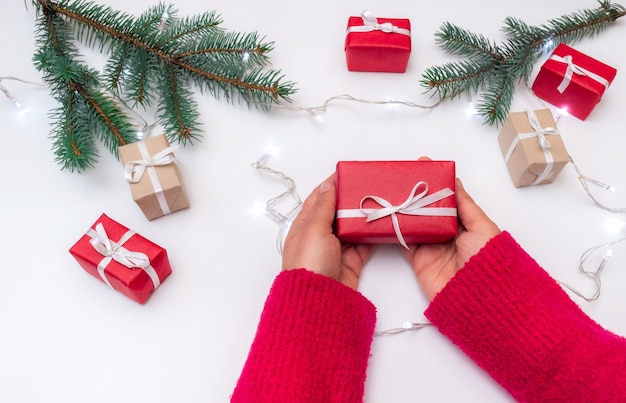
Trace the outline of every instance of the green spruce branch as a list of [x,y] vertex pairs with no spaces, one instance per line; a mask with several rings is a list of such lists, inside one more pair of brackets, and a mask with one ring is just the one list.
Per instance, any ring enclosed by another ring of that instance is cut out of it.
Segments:
[[[238,101],[267,110],[282,99],[288,101],[295,91],[294,83],[285,81],[279,70],[265,69],[269,63],[268,54],[273,48],[273,43],[266,42],[255,33],[246,34],[227,32],[220,27],[222,20],[214,11],[180,19],[172,5],[158,4],[137,17],[83,0],[33,0],[37,13],[37,49],[33,57],[35,66],[42,74],[59,106],[51,112],[53,148],[57,162],[66,170],[81,171],[94,166],[98,156],[97,140],[116,155],[118,146],[136,141],[136,130],[124,105],[147,107],[156,104],[157,116],[171,142],[190,143],[200,138],[198,105],[193,97],[193,86],[214,96],[232,102]],[[77,48],[77,42],[109,55],[102,72],[86,66]]]
[[513,97],[516,83],[522,81],[527,83],[537,59],[551,50],[559,43],[572,44],[584,38],[596,36],[619,18],[626,15],[626,10],[622,5],[612,3],[608,0],[598,0],[600,6],[596,9],[578,11],[549,21],[545,24],[538,26],[531,26],[518,19],[510,17],[505,19],[503,30],[507,38],[502,44],[497,44],[481,35],[473,33],[450,23],[444,23],[436,34],[436,43],[440,45],[445,52],[465,57],[465,60],[427,68],[423,74],[420,83],[429,92],[434,92],[442,99],[452,99],[464,93],[480,93],[482,98],[476,109],[488,125],[501,124],[507,117]]

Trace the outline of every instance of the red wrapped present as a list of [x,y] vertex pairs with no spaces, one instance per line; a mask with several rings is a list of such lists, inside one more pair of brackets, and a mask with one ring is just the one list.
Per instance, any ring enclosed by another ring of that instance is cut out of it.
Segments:
[[566,111],[570,114],[582,120],[586,119],[601,99],[605,91],[612,82],[617,73],[616,69],[586,55],[564,44],[559,44],[550,57],[542,66],[533,84],[532,89],[537,96],[550,103]]
[[348,70],[352,71],[375,72],[386,72],[405,73],[411,51],[411,44],[410,21],[406,19],[377,18],[367,10],[359,17],[353,16],[349,17],[345,45],[345,52]]
[[455,163],[451,161],[346,161],[337,163],[337,200],[336,233],[340,240],[347,243],[399,243],[405,247],[409,244],[442,243],[449,241],[457,234],[457,222],[455,188]]
[[172,273],[166,250],[108,217],[103,213],[89,230],[70,248],[70,252],[82,267],[86,271],[104,282],[112,288],[141,304],[145,303],[151,294]]

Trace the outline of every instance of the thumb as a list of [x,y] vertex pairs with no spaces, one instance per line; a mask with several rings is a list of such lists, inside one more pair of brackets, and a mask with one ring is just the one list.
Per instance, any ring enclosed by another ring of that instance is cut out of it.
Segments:
[[290,233],[302,231],[316,233],[325,233],[332,230],[332,225],[334,221],[336,205],[335,178],[333,174],[323,182],[315,189],[311,193],[305,200],[299,213],[291,226]]
[[327,228],[331,229],[335,218],[336,208],[336,179],[334,174],[318,186],[318,194],[314,204],[315,204],[312,214],[315,217],[314,222]]
[[462,225],[469,230],[475,229],[476,225],[486,222],[490,222],[491,221],[484,211],[476,204],[474,200],[466,191],[460,179],[456,178],[456,185],[457,207],[459,219]]

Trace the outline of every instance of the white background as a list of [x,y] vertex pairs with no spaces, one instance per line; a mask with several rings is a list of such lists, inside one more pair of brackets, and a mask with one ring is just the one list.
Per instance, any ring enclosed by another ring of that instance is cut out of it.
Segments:
[[[568,165],[553,184],[519,189],[512,185],[496,141],[498,128],[483,125],[480,118],[465,115],[469,97],[446,102],[433,111],[335,101],[318,120],[304,113],[278,109],[266,113],[197,93],[204,133],[203,141],[176,152],[192,207],[148,223],[131,198],[121,164],[103,148],[97,167],[83,174],[61,171],[52,158],[48,111],[57,106],[46,88],[2,81],[22,104],[21,110],[0,96],[2,131],[0,235],[0,402],[227,402],[249,350],[267,292],[281,265],[275,244],[279,226],[268,217],[254,212],[256,207],[285,189],[283,182],[250,166],[271,145],[278,151],[267,163],[295,179],[302,197],[332,172],[338,160],[412,160],[422,155],[457,161],[457,173],[480,205],[556,278],[591,294],[594,285],[578,273],[578,260],[586,248],[623,237],[624,216],[599,209],[583,191],[572,165]],[[434,102],[418,83],[425,68],[458,58],[446,55],[434,42],[434,32],[446,20],[501,42],[503,18],[512,15],[534,25],[579,9],[597,7],[593,0],[563,2],[486,0],[434,2],[333,1],[297,2],[284,0],[203,2],[180,0],[175,4],[183,17],[214,9],[224,18],[223,28],[234,31],[257,31],[276,44],[270,59],[300,90],[292,98],[296,106],[316,106],[335,95],[346,94],[373,101],[398,100],[427,105]],[[459,402],[510,401],[505,392],[432,327],[421,331],[374,340],[364,399],[369,402]],[[623,114],[626,19],[620,20],[599,36],[573,46],[618,69],[617,78],[586,122],[564,116],[558,124],[568,150],[585,174],[617,186],[617,192],[606,197],[597,187],[593,190],[609,206],[626,206]],[[67,251],[102,212],[167,249],[174,272],[144,306],[134,303],[85,273]],[[413,30],[413,49],[406,74],[356,73],[346,70],[343,48],[346,19],[368,8],[381,17],[410,18]],[[378,329],[400,326],[405,321],[422,321],[427,303],[396,246],[384,246],[377,251],[364,272],[360,289],[378,307]],[[0,18],[1,76],[14,76],[37,83],[42,78],[32,65],[35,11],[18,0],[5,2]],[[602,296],[593,304],[573,297],[591,317],[614,332],[625,335],[626,245],[619,244],[604,272]],[[100,0],[102,4],[136,15],[157,3],[145,1]],[[513,111],[545,107],[523,84],[514,97]],[[99,66],[104,58],[97,52],[88,52],[85,60]]]

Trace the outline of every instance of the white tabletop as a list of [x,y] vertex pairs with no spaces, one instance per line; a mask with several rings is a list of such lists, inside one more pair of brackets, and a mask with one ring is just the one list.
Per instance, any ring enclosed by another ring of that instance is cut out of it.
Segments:
[[[280,257],[275,246],[279,225],[254,209],[286,189],[283,182],[250,166],[270,146],[276,151],[267,164],[293,178],[302,197],[333,171],[338,160],[403,160],[426,156],[457,161],[457,173],[476,200],[501,227],[509,232],[552,276],[591,294],[594,284],[578,273],[578,260],[586,249],[624,236],[625,217],[598,208],[584,192],[573,166],[568,165],[552,184],[518,189],[513,186],[497,143],[498,130],[465,113],[470,99],[466,95],[428,111],[402,106],[387,106],[335,101],[317,119],[303,112],[276,109],[267,113],[196,92],[204,132],[203,141],[176,152],[192,208],[149,222],[132,200],[120,163],[104,148],[96,168],[80,174],[59,170],[52,155],[48,111],[57,106],[46,88],[6,81],[2,82],[23,106],[18,110],[8,99],[0,97],[4,152],[1,160],[0,261],[0,402],[227,402],[245,361],[269,287],[280,268]],[[498,41],[505,39],[500,29],[505,16],[513,16],[535,25],[578,9],[597,7],[593,0],[504,2],[449,0],[443,8],[440,3],[330,1],[298,2],[282,0],[262,1],[176,1],[181,17],[213,9],[222,15],[225,29],[247,32],[257,31],[276,44],[270,59],[298,88],[292,104],[311,108],[340,93],[372,101],[398,100],[427,105],[434,102],[418,83],[425,68],[459,59],[445,54],[434,42],[434,32],[447,20]],[[509,401],[509,396],[433,327],[421,331],[374,339],[364,398],[369,402],[460,402]],[[563,116],[558,124],[568,150],[585,174],[616,186],[616,192],[606,196],[599,187],[593,190],[608,206],[626,206],[626,162],[620,150],[626,149],[622,117],[626,84],[621,68],[626,68],[626,53],[622,51],[626,30],[626,18],[596,37],[577,43],[574,47],[618,69],[617,78],[586,122]],[[67,251],[102,212],[167,249],[174,272],[142,307],[84,272]],[[380,16],[411,19],[413,49],[406,74],[347,72],[343,48],[346,20],[367,8]],[[359,288],[378,307],[378,329],[400,326],[404,321],[422,321],[427,302],[396,246],[381,247],[367,265]],[[0,74],[39,83],[41,76],[32,66],[34,9],[16,0],[6,3],[0,16],[2,63]],[[626,303],[626,245],[618,244],[602,276],[603,286],[599,300],[589,303],[573,297],[594,320],[617,333],[626,335],[623,313]],[[512,111],[545,107],[523,84],[516,89]],[[105,4],[135,15],[157,3],[101,0]],[[97,51],[89,51],[84,59],[97,67],[104,59]]]

